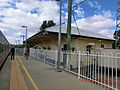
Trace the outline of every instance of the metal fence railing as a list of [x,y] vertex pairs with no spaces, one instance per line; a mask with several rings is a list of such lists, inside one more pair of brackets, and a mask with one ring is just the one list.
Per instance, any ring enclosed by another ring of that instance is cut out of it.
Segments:
[[[119,54],[106,53],[102,52],[93,52],[89,53],[87,52],[83,52],[77,51],[79,52],[73,52],[69,53],[65,52],[61,52],[60,61],[61,68],[66,70],[77,75],[79,80],[80,79],[82,78],[85,80],[83,81],[89,82],[87,81],[94,83],[98,85],[100,85],[106,88],[114,90],[118,90],[118,72],[120,64],[120,59]],[[37,59],[50,64],[56,67],[57,67],[57,51],[47,50],[49,51],[36,49],[31,48],[30,51],[30,56],[31,56]]]

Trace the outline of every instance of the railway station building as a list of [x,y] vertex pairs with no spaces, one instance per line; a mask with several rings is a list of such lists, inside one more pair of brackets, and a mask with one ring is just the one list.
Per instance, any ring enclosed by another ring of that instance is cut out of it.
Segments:
[[[73,27],[72,25],[71,30],[71,49],[73,52],[78,51],[89,51],[89,52],[98,50],[107,49],[112,49],[112,44],[114,40],[113,38],[110,38],[106,36],[90,31],[81,29],[79,27],[79,31],[77,27]],[[57,50],[58,44],[58,37],[59,29],[59,25],[55,25],[57,26],[54,26],[47,28],[43,31],[41,31],[37,33],[28,39],[28,43],[33,45],[34,47],[44,50],[44,49],[47,50]],[[61,27],[61,46],[62,50],[66,50],[67,47],[66,40],[67,25],[63,24]]]

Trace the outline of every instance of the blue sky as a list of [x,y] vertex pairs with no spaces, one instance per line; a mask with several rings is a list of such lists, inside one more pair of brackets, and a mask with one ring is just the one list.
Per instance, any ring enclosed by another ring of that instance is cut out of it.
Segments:
[[[14,44],[16,40],[20,40],[22,43],[22,39],[20,36],[25,34],[25,29],[20,26],[24,25],[28,26],[28,37],[38,32],[40,26],[44,20],[52,20],[57,24],[59,24],[59,2],[55,2],[54,0],[50,1],[52,0],[0,0],[0,29],[5,35],[9,41],[9,42]],[[76,5],[77,5],[76,9],[74,7],[73,12],[74,13],[76,20],[77,24],[79,28],[85,29],[105,35],[111,38],[115,29],[116,9],[116,4],[115,0],[86,0],[87,1],[83,3],[79,5],[78,6],[77,4],[84,0],[73,0],[73,6]],[[62,15],[62,22],[67,22],[67,14],[68,16],[67,9],[67,4],[68,0],[63,0]],[[72,21],[72,25],[75,26],[74,21],[73,19]]]

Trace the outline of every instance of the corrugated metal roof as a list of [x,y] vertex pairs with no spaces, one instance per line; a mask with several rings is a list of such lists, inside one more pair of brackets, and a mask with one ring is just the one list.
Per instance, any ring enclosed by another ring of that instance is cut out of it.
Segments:
[[8,41],[1,31],[0,32],[0,43],[2,40],[2,43],[6,44],[10,43]]
[[[84,30],[79,28],[79,32],[77,28],[72,26],[71,29],[71,34],[74,35],[78,35],[83,36],[96,38],[105,39],[114,40],[114,39],[100,34],[98,33],[87,30]],[[54,32],[58,33],[59,31],[59,25],[55,25],[57,26],[53,26],[49,28],[46,28],[46,31],[50,32]],[[67,25],[66,24],[62,24],[61,27],[61,33],[66,33],[67,29]]]

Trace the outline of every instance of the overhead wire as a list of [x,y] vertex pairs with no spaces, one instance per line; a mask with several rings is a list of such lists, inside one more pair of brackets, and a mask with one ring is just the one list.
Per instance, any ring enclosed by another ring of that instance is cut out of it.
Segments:
[[78,31],[78,32],[80,36],[80,31],[78,25],[75,17],[74,12],[72,13],[74,21]]
[[83,0],[85,1],[82,1],[79,3],[73,6],[73,9],[72,11],[73,13],[72,13],[74,21],[78,31],[78,32],[80,36],[80,32],[77,22],[73,11],[75,9],[79,6],[77,5],[79,5],[85,2],[86,1],[88,0]]
[[73,6],[73,9],[79,5],[87,1],[88,0],[83,0],[85,1],[82,1],[79,3]]

